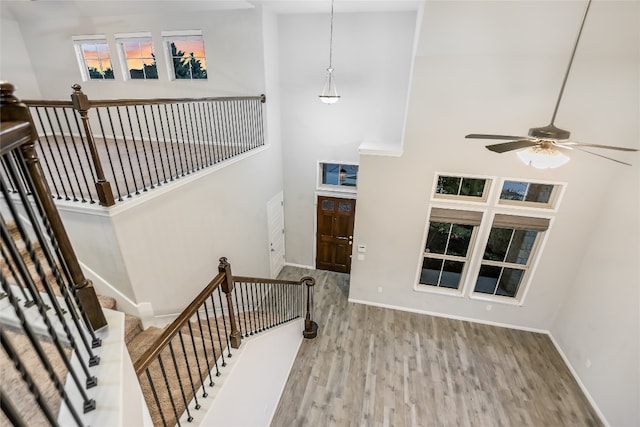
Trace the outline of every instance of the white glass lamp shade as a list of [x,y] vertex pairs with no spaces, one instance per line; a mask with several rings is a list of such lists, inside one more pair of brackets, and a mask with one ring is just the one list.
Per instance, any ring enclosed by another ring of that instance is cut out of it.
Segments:
[[562,153],[557,149],[551,146],[546,147],[544,146],[536,146],[523,150],[519,151],[516,153],[522,162],[539,169],[556,168],[565,164],[571,159]]
[[327,73],[324,86],[321,95],[319,95],[320,100],[324,103],[328,104],[332,104],[337,102],[340,98],[337,92],[337,89],[335,85],[335,81],[333,75],[333,68],[327,68]]

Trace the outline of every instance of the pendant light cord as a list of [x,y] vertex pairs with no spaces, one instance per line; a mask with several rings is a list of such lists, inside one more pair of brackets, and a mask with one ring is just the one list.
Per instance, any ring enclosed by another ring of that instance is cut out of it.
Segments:
[[331,11],[330,32],[330,40],[329,61],[329,69],[332,69],[332,50],[333,30],[333,26],[334,6],[334,0],[332,0],[331,5]]

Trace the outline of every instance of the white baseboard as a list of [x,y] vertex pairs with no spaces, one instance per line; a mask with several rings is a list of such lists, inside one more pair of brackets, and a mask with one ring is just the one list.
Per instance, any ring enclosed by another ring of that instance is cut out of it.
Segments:
[[287,266],[301,268],[305,269],[316,270],[315,266],[306,265],[293,263],[285,262],[284,265]]
[[581,380],[576,371],[573,367],[568,358],[551,332],[548,332],[548,335],[552,342],[578,384],[584,394],[605,427],[610,427],[610,425],[602,412],[597,405],[595,401],[584,384]]
[[444,313],[409,308],[405,307],[373,302],[369,301],[359,300],[349,298],[348,301],[350,302],[392,309],[402,311],[429,315],[439,317],[476,323],[525,331],[537,333],[549,334],[548,330],[508,324],[461,316],[452,315]]

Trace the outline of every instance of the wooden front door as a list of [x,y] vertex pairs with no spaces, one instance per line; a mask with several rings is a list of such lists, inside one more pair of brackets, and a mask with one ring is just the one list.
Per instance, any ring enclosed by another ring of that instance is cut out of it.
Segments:
[[317,247],[316,268],[320,269],[346,273],[350,273],[353,234],[355,213],[355,200],[322,196],[318,196],[317,211]]

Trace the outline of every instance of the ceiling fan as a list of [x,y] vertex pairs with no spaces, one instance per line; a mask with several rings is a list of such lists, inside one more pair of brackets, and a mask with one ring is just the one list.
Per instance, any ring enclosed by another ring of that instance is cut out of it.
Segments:
[[535,127],[530,129],[527,136],[516,136],[485,134],[469,134],[464,138],[475,139],[504,140],[510,141],[485,146],[491,151],[501,153],[518,150],[522,150],[517,153],[523,162],[540,168],[557,167],[567,162],[569,158],[563,154],[560,150],[577,150],[627,165],[632,166],[625,162],[598,154],[591,151],[584,150],[583,147],[609,149],[621,151],[639,151],[636,149],[596,144],[581,143],[569,140],[570,132],[559,128],[554,125],[555,120],[579,41],[592,0],[588,0],[579,30],[555,106],[550,124],[542,127]]

